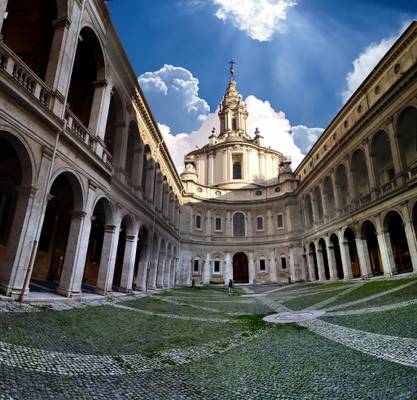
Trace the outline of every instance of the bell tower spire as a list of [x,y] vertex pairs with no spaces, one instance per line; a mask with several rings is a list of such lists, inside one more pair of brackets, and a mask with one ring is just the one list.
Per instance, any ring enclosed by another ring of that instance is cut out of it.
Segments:
[[249,140],[251,140],[247,133],[247,120],[248,114],[246,105],[237,89],[237,83],[235,79],[235,65],[236,63],[233,59],[229,62],[230,66],[229,71],[230,75],[227,89],[219,108],[220,130],[219,138],[227,139],[230,138],[243,138]]

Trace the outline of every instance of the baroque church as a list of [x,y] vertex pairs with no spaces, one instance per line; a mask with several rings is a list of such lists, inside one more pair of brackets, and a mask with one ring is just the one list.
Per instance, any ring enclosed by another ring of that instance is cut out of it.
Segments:
[[106,296],[115,291],[129,292],[196,283],[226,285],[229,279],[242,284],[283,283],[301,281],[363,279],[417,272],[417,21],[411,24],[333,119],[298,167],[293,171],[290,160],[277,150],[265,147],[261,131],[247,132],[248,111],[237,86],[232,63],[228,85],[219,109],[220,131],[208,132],[208,144],[184,156],[185,170],[179,175],[113,25],[105,2],[101,0],[0,0],[0,293],[13,298],[23,297],[34,291],[54,291],[63,296],[75,298],[90,292]]

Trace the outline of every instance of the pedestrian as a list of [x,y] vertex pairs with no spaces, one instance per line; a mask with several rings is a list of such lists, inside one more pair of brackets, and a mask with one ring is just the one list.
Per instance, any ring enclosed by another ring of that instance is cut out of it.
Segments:
[[228,296],[232,295],[234,294],[233,289],[233,283],[232,279],[229,279],[228,290]]

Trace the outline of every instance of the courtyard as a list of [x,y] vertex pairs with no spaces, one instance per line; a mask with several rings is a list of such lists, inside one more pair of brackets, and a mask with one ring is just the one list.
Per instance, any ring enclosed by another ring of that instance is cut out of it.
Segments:
[[[243,286],[235,290],[234,296],[227,297],[226,289],[211,286],[162,290],[158,292],[97,300],[23,304],[0,301],[0,399],[319,399],[411,399],[417,397],[417,277],[409,276],[397,279],[355,280],[343,282],[315,283],[299,283],[283,286],[273,285]],[[325,312],[318,318],[297,323],[269,324],[262,320],[268,314],[313,310]]]

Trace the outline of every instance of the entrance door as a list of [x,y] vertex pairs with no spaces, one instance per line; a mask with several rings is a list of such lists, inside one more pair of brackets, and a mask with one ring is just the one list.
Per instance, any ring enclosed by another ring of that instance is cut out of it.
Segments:
[[235,283],[249,283],[249,279],[248,260],[247,256],[244,253],[240,252],[234,255],[233,260],[233,279]]

